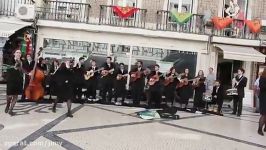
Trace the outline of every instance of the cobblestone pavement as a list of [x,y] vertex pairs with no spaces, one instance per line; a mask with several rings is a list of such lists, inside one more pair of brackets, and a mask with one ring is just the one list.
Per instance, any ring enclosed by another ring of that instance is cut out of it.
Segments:
[[10,149],[13,150],[17,149],[36,150],[48,149],[57,150],[66,149],[73,150],[77,149],[96,150],[261,150],[266,149],[266,136],[262,137],[257,134],[257,129],[259,114],[244,111],[242,116],[238,118],[229,114],[229,113],[224,116],[197,114],[179,111],[176,113],[181,116],[179,120],[169,120],[165,119],[149,120],[144,120],[137,117],[134,113],[143,110],[143,108],[125,107],[108,105],[92,104],[73,104],[74,118],[67,118],[65,114],[66,110],[66,104],[58,104],[57,113],[51,113],[51,104],[18,103],[15,108],[16,115],[12,117],[4,113],[5,102],[0,99],[0,150]]

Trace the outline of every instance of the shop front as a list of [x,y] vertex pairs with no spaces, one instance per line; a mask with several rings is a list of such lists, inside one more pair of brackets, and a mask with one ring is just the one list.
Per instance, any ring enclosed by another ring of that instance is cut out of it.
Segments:
[[250,107],[254,107],[254,98],[253,87],[256,77],[257,71],[257,67],[256,67],[258,63],[264,63],[265,61],[265,55],[260,52],[254,48],[253,47],[243,46],[230,45],[220,44],[214,44],[214,48],[215,48],[218,56],[217,71],[217,79],[221,80],[221,81],[224,85],[226,89],[228,89],[232,88],[232,80],[237,73],[238,68],[243,68],[245,71],[245,75],[248,79],[247,88],[246,86],[245,93],[245,97],[243,102],[244,106]]

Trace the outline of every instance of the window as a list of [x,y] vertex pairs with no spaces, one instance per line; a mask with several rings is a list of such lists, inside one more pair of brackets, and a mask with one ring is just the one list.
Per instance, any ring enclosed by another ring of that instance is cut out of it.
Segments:
[[[168,10],[173,11],[171,10],[176,10],[176,11],[185,13],[185,12],[189,13],[193,12],[192,11],[193,0],[168,0]],[[181,7],[178,6],[183,6]]]
[[113,0],[112,4],[113,2],[113,5],[123,6],[123,7],[127,6],[132,7],[136,7],[137,5],[137,0]]
[[244,20],[242,19],[246,18],[247,10],[247,0],[224,0],[223,2],[224,10],[223,15],[224,17],[228,17],[232,18]]

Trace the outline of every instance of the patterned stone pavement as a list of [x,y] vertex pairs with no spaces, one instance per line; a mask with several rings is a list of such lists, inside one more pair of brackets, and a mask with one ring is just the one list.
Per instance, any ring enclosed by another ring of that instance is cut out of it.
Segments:
[[74,150],[84,149],[89,150],[175,150],[242,150],[261,150],[266,149],[266,136],[263,137],[256,134],[259,115],[244,110],[242,117],[238,118],[227,113],[224,117],[212,115],[196,114],[179,111],[177,113],[181,118],[178,120],[160,119],[152,120],[144,120],[137,117],[134,113],[143,110],[143,108],[125,107],[121,107],[109,105],[91,104],[82,105],[78,104],[73,105],[74,118],[67,118],[65,114],[66,110],[66,104],[58,104],[57,113],[51,113],[51,104],[18,103],[15,110],[16,115],[12,117],[4,113],[4,101],[0,99],[0,150],[10,149],[13,150],[21,149],[32,150],[42,150],[48,149],[59,150],[63,149]]

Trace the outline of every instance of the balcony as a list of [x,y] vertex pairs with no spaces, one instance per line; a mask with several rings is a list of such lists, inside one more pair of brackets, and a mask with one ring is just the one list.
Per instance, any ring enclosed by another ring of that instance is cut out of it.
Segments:
[[213,27],[213,34],[214,36],[225,37],[233,38],[244,39],[248,39],[255,40],[259,39],[259,34],[251,33],[251,32],[247,26],[244,20],[234,19],[231,25],[228,27],[222,30],[215,30]]
[[182,24],[180,24],[174,21],[172,17],[170,15],[170,11],[160,10],[161,11],[157,11],[157,19],[156,30],[169,31],[187,33],[201,34],[205,34],[205,32],[203,22],[203,15],[193,14],[191,18],[186,22]]
[[63,2],[55,1],[48,1],[45,3],[45,7],[40,7],[37,9],[37,13],[39,17],[39,19],[44,20],[50,20],[66,22],[83,23],[89,23],[90,9],[91,8],[90,4],[82,3]]
[[18,4],[34,4],[34,1],[32,0],[0,0],[0,15],[11,16],[15,16],[15,9]]
[[147,11],[146,9],[138,9],[137,11],[127,18],[122,18],[117,15],[114,10],[113,6],[109,5],[101,5],[100,7],[100,11],[99,24],[103,25],[107,25],[125,27],[130,27],[141,28],[145,28],[146,19],[146,15]]

